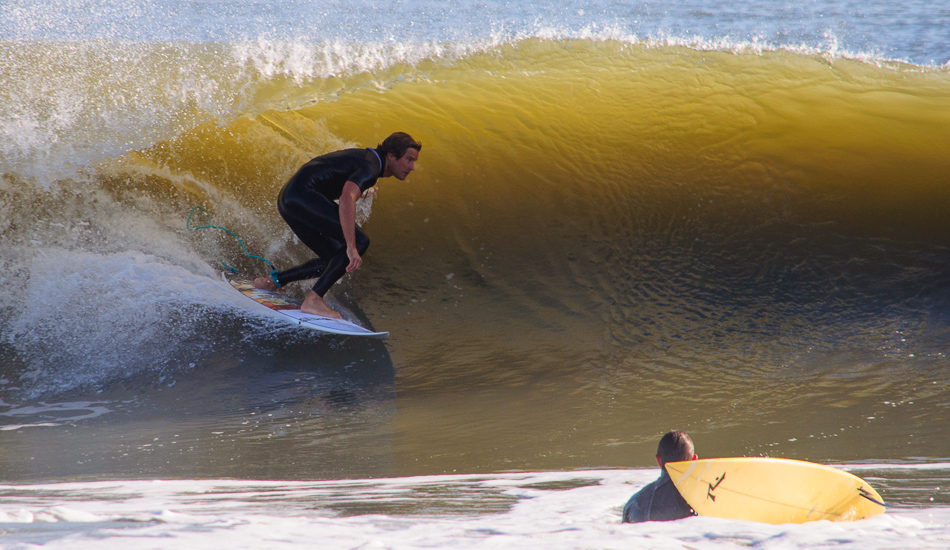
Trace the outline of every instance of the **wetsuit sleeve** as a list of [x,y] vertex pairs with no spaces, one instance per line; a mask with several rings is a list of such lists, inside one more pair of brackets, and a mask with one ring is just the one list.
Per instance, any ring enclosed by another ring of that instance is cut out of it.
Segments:
[[346,179],[355,182],[362,192],[374,186],[380,174],[379,161],[373,152],[366,150],[365,162],[360,163],[361,166]]
[[624,507],[622,521],[624,523],[636,523],[650,520],[650,504],[653,494],[652,485],[648,485],[632,496]]

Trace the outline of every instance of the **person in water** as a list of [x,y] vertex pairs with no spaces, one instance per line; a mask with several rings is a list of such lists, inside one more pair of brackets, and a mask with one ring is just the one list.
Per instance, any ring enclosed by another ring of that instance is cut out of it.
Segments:
[[679,519],[695,515],[694,511],[679,493],[664,466],[668,462],[695,460],[699,457],[695,453],[693,443],[688,435],[681,431],[672,431],[662,436],[657,449],[656,460],[661,469],[661,475],[657,480],[647,485],[631,497],[624,507],[622,522],[627,523],[650,521],[666,521]]
[[375,185],[379,177],[394,177],[403,181],[414,168],[422,147],[420,143],[404,132],[395,132],[374,148],[341,150],[316,157],[305,164],[292,176],[279,193],[277,202],[278,212],[301,241],[316,254],[317,258],[282,272],[272,272],[270,277],[257,278],[253,284],[260,289],[275,290],[295,281],[318,278],[302,304],[301,312],[341,319],[340,314],[329,307],[324,300],[325,293],[345,274],[359,269],[370,240],[355,224],[356,201],[366,193],[375,193]]

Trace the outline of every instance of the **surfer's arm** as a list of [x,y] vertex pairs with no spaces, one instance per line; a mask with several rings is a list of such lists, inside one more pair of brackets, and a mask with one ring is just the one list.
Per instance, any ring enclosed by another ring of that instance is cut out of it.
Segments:
[[347,254],[350,262],[346,270],[348,273],[356,270],[361,267],[362,260],[356,248],[355,227],[355,207],[357,199],[361,197],[361,191],[358,185],[352,181],[347,181],[344,186],[339,201],[339,210],[340,220],[345,241]]

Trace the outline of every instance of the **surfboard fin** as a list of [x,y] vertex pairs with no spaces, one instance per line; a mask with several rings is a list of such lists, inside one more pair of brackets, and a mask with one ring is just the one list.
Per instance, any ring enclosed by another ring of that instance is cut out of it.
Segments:
[[859,487],[858,490],[860,496],[870,501],[883,507],[887,507],[884,503],[872,497],[868,491],[862,487]]

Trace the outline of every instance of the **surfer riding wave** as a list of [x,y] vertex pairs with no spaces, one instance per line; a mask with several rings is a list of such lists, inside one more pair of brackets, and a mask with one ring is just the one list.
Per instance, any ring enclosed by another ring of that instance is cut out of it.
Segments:
[[375,148],[341,150],[316,157],[305,164],[290,178],[278,195],[278,212],[300,240],[319,257],[284,271],[271,274],[270,278],[263,277],[255,279],[254,286],[260,289],[275,290],[292,282],[318,278],[301,307],[301,312],[339,319],[341,315],[328,306],[324,300],[325,293],[345,274],[359,269],[370,240],[355,224],[356,201],[365,194],[377,192],[375,187],[378,177],[393,177],[403,181],[415,167],[422,145],[408,134],[396,131]]

